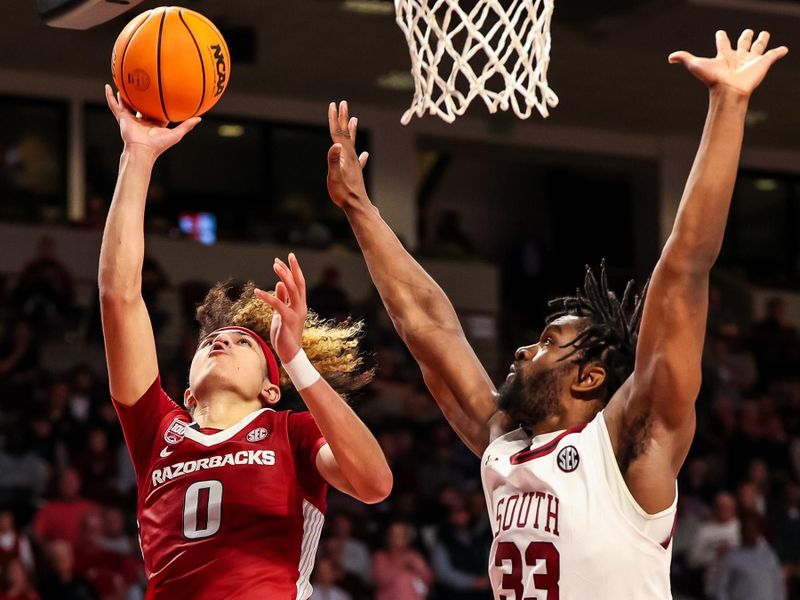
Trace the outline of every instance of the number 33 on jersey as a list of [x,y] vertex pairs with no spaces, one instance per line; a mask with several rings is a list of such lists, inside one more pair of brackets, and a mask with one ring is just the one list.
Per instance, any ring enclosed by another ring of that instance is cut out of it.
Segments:
[[[560,432],[533,437],[521,428],[495,439],[487,448],[482,459],[482,478],[494,536],[489,565],[491,583],[497,600],[566,600],[590,598],[597,600],[665,600],[670,598],[669,569],[671,550],[671,529],[674,523],[675,505],[657,515],[646,515],[631,496],[618,468],[601,412],[591,423]],[[655,541],[636,521],[644,518],[666,523],[667,533]],[[643,577],[632,578],[627,575],[634,571]]]

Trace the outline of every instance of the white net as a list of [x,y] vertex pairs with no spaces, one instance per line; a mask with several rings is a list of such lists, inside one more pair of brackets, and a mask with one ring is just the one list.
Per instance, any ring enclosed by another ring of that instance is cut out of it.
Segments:
[[558,97],[548,85],[547,78],[551,43],[550,26],[555,0],[395,0],[397,21],[409,44],[415,90],[412,104],[400,121],[408,125],[413,115],[422,116],[428,112],[450,123],[465,112],[474,98],[481,97],[491,113],[511,109],[520,118],[529,118],[534,108],[545,118],[558,103]]

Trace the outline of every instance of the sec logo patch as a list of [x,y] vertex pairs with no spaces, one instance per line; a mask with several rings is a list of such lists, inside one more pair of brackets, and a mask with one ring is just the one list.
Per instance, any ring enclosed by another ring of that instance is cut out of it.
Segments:
[[577,449],[571,445],[563,448],[557,455],[557,464],[561,470],[567,473],[574,471],[579,467],[580,459]]
[[269,433],[267,429],[263,427],[259,427],[249,432],[246,437],[247,441],[253,442],[257,442],[262,440],[268,437]]

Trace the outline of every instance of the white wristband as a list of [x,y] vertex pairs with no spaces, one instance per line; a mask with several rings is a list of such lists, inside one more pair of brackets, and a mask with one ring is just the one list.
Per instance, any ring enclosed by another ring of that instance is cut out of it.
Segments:
[[293,359],[283,364],[283,367],[298,392],[309,387],[318,381],[321,377],[304,352],[301,348]]

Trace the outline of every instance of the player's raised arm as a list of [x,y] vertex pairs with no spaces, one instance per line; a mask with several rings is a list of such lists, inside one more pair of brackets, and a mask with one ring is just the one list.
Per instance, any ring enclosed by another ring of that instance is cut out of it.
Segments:
[[769,35],[764,31],[753,42],[753,31],[747,30],[740,37],[736,49],[732,48],[726,32],[717,32],[717,55],[713,58],[700,58],[683,51],[670,55],[670,62],[682,64],[709,88],[710,96],[708,115],[699,149],[684,192],[673,228],[653,273],[645,302],[632,379],[609,405],[606,417],[622,465],[643,450],[658,464],[649,463],[652,479],[647,481],[650,508],[667,507],[674,496],[674,480],[684,460],[694,433],[695,423],[694,404],[701,384],[701,359],[707,319],[709,273],[720,251],[738,167],[746,114],[750,95],[759,85],[774,62],[787,53],[784,47],[766,51]]
[[362,173],[367,157],[366,152],[357,157],[355,146],[357,119],[349,117],[347,102],[343,102],[337,107],[333,102],[329,107],[329,126],[333,144],[328,156],[328,190],[333,202],[345,212],[364,256],[371,276],[398,333],[420,366],[427,385],[446,417],[457,433],[473,452],[480,455],[490,440],[490,426],[497,411],[493,398],[495,387],[468,342],[452,304],[439,286],[405,249],[368,198]]
[[296,257],[291,253],[287,264],[276,258],[274,264],[274,270],[281,280],[276,286],[274,295],[260,290],[255,294],[273,308],[274,314],[270,330],[270,341],[286,371],[312,415],[327,443],[316,456],[317,469],[326,481],[338,489],[366,503],[376,503],[385,499],[391,491],[393,481],[392,474],[385,457],[375,437],[342,397],[321,377],[306,356],[301,345],[307,314],[305,279]]
[[113,93],[109,85],[105,90],[108,105],[119,124],[124,147],[120,160],[118,180],[104,229],[99,263],[98,280],[109,381],[112,397],[121,404],[133,405],[154,381],[158,371],[154,338],[148,313],[141,292],[141,274],[144,255],[144,233],[143,226],[146,196],[153,166],[158,156],[177,142],[199,122],[199,118],[189,119],[173,130],[138,118]]

